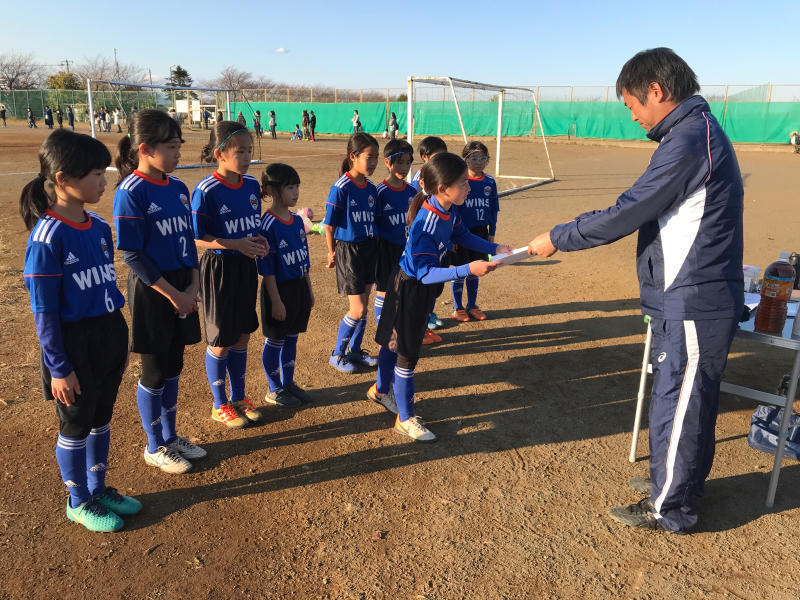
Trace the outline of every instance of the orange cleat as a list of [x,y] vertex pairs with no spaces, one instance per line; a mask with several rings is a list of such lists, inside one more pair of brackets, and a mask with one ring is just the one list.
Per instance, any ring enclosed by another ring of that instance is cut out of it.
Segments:
[[452,314],[453,318],[460,322],[468,322],[470,319],[468,314],[466,310],[462,309],[456,309]]
[[473,307],[468,310],[468,314],[474,319],[479,321],[483,321],[487,319],[487,316],[477,307]]
[[428,345],[441,342],[443,338],[429,329],[426,329],[422,342],[423,345]]

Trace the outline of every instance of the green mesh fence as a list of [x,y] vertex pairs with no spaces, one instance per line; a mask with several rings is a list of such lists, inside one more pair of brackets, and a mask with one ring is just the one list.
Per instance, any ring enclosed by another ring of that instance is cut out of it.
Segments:
[[[504,102],[503,134],[507,136],[526,136],[541,133],[542,124],[546,135],[623,140],[645,140],[645,132],[631,120],[629,112],[620,101],[550,101],[540,102],[542,122],[534,124],[532,103],[511,101]],[[313,102],[235,102],[231,104],[233,119],[241,110],[251,128],[254,110],[261,110],[262,126],[267,127],[269,110],[275,110],[279,132],[293,131],[295,124],[300,124],[302,110],[313,110],[317,117],[317,133],[352,134],[353,110],[358,110],[363,130],[377,135],[387,129],[389,112],[395,112],[401,134],[406,131],[407,106],[405,102],[363,102],[341,103]],[[787,143],[791,131],[800,130],[800,102],[710,101],[711,110],[733,142]],[[0,103],[5,105],[8,118],[24,119],[28,105],[40,119],[46,106],[72,106],[78,120],[85,120],[88,103],[86,90],[17,90],[0,92]],[[460,135],[455,105],[450,101],[426,101],[415,102],[415,135]],[[122,107],[127,114],[134,108],[166,107],[171,99],[160,93],[147,90],[117,92],[100,90],[92,92],[95,106]],[[495,136],[497,126],[497,102],[481,100],[459,103],[468,135]]]

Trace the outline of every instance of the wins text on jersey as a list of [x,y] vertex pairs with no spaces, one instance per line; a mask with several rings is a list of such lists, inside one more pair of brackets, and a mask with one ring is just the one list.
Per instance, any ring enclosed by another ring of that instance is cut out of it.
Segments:
[[292,212],[289,221],[285,221],[270,211],[267,211],[262,218],[261,235],[265,237],[269,245],[269,251],[266,257],[257,260],[259,273],[264,276],[271,275],[275,276],[277,282],[301,278],[310,270],[310,258],[304,226],[302,220]]
[[[260,188],[257,178],[247,174],[242,175],[238,184],[229,184],[216,171],[200,181],[192,193],[192,215],[195,238],[201,239],[208,235],[223,239],[237,239],[259,235],[260,224],[261,200]],[[232,250],[207,249],[208,252],[223,254],[238,253]]]
[[384,181],[377,186],[377,206],[376,213],[377,235],[387,241],[397,245],[404,245],[408,236],[409,227],[406,223],[407,212],[411,201],[416,193],[416,189],[404,182],[402,188],[394,188]]
[[367,179],[364,185],[360,185],[346,172],[332,185],[326,205],[326,215],[323,223],[334,227],[334,238],[339,241],[356,242],[375,237],[375,219],[377,196],[377,190],[374,184]]

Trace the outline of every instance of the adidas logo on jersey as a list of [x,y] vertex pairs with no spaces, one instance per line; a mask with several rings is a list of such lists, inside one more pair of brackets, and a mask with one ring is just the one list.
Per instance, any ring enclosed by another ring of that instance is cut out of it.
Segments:
[[279,248],[283,248],[288,247],[288,243],[285,240],[281,240],[279,246]]
[[384,206],[384,210],[389,211],[393,210],[393,206],[392,208],[391,204],[387,203],[385,207]]
[[67,257],[64,262],[64,265],[71,265],[76,263],[80,260],[71,252],[70,251]]
[[93,466],[89,469],[92,472],[98,472],[105,471],[106,469],[106,464],[101,462]]
[[351,199],[350,206],[357,206],[357,203],[355,199]]
[[223,204],[219,212],[221,214],[226,214],[231,212],[231,210],[224,204]]
[[444,243],[442,242],[440,242],[438,248],[440,250],[444,248]]
[[151,202],[147,210],[147,214],[152,214],[161,210],[161,207],[160,207],[153,202]]

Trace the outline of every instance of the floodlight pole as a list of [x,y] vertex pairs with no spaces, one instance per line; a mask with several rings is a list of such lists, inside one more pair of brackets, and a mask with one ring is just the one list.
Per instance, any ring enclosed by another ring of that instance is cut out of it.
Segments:
[[504,91],[500,91],[498,101],[497,137],[496,154],[495,176],[500,176],[500,162],[501,146],[502,124],[503,111]]
[[93,117],[93,112],[92,85],[92,80],[87,78],[88,109],[88,118],[90,122],[91,132],[91,136],[96,139],[95,121]]

